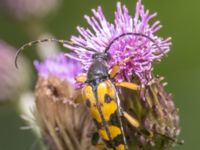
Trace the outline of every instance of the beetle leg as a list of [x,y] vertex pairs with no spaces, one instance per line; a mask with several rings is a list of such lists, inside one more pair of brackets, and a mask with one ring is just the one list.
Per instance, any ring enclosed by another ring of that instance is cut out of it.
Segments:
[[135,118],[129,114],[127,112],[123,111],[123,117],[135,128],[136,128],[138,133],[147,135],[149,139],[150,138],[151,139],[154,135],[154,133],[153,132],[142,127],[139,121]]
[[128,82],[116,82],[115,85],[118,86],[124,87],[129,89],[139,91],[143,89],[138,85],[134,83]]
[[135,128],[139,128],[140,126],[140,125],[139,121],[135,118],[131,116],[131,115],[124,111],[122,111],[122,116]]
[[123,62],[118,63],[112,67],[109,74],[110,74],[110,77],[111,79],[115,77],[119,70],[121,65],[129,61],[130,61],[130,57],[127,58],[122,61]]
[[115,66],[114,65],[110,71],[110,77],[111,79],[114,78],[119,70],[120,66],[121,65],[117,64]]
[[75,79],[77,82],[84,83],[86,82],[87,78],[86,74],[81,74],[77,76],[76,75]]

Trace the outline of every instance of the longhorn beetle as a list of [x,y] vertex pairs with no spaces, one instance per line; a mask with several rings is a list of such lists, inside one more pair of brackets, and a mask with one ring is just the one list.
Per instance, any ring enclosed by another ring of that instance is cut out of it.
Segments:
[[[104,51],[105,52],[96,52],[95,50],[85,47],[81,47],[87,50],[95,52],[92,57],[93,62],[89,68],[86,75],[81,75],[76,77],[77,82],[87,83],[86,84],[82,91],[83,98],[88,108],[96,126],[98,130],[97,134],[101,138],[105,145],[107,149],[112,150],[128,150],[128,147],[122,124],[121,117],[123,117],[135,128],[139,130],[142,128],[138,120],[134,118],[122,109],[118,95],[115,86],[119,86],[134,90],[141,90],[140,86],[136,84],[128,82],[112,82],[112,80],[116,75],[121,65],[129,61],[133,56],[128,57],[118,64],[115,65],[109,70],[107,62],[109,57],[108,56],[108,51],[114,42],[125,36],[140,36],[145,38],[153,42],[161,51],[161,48],[157,45],[155,41],[148,36],[140,33],[135,33],[129,32],[131,33],[125,33],[120,35],[114,39],[110,43]],[[26,47],[35,44],[43,42],[52,41],[58,42],[64,44],[68,44],[74,46],[79,46],[64,40],[59,40],[53,38],[45,39],[33,41],[22,46],[18,51],[16,55],[15,64],[17,68],[17,60],[18,56],[22,50]]]

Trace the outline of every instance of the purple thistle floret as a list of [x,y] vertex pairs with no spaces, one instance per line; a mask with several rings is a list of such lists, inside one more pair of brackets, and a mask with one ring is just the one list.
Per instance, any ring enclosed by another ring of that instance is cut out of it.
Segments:
[[60,53],[60,54],[53,56],[52,56],[48,58],[42,62],[40,62],[36,60],[34,61],[34,65],[39,75],[40,76],[46,78],[52,75],[53,76],[60,78],[61,80],[65,80],[72,84],[73,85],[75,85],[75,78],[80,72],[81,74],[81,64],[78,62],[65,56],[63,53]]
[[[168,53],[170,49],[169,47],[171,44],[171,38],[166,38],[166,39],[156,36],[155,34],[161,27],[160,23],[161,22],[157,21],[150,25],[149,22],[152,18],[156,16],[156,13],[150,14],[148,10],[145,10],[143,5],[141,4],[141,0],[137,0],[135,16],[133,18],[129,13],[127,8],[124,4],[123,7],[119,1],[117,4],[117,9],[115,15],[114,23],[109,23],[106,19],[100,6],[97,10],[92,9],[93,17],[85,16],[85,18],[92,29],[92,30],[78,26],[77,29],[81,35],[71,37],[71,41],[74,45],[65,44],[66,47],[72,50],[76,53],[76,57],[66,54],[67,55],[74,58],[82,63],[82,68],[86,73],[92,62],[92,56],[95,52],[86,49],[92,49],[98,52],[104,52],[110,43],[117,37],[123,34],[128,33],[137,33],[142,34],[149,37],[147,38],[143,36],[127,35],[120,38],[113,43],[108,51],[110,55],[108,66],[110,69],[114,65],[118,63],[131,56],[131,60],[128,62],[122,65],[115,79],[118,81],[129,80],[133,74],[137,76],[140,80],[141,85],[145,85],[151,80],[152,76],[151,77],[152,62],[160,61],[162,57]],[[148,39],[151,38],[154,42]]]

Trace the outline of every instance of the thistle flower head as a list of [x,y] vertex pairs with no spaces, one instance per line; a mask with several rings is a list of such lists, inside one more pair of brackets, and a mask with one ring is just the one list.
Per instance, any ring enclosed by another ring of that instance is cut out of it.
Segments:
[[[96,52],[104,52],[107,48],[110,55],[108,64],[109,68],[118,63],[123,61],[126,58],[131,57],[131,60],[123,65],[121,67],[116,78],[118,80],[122,80],[126,79],[130,80],[130,77],[134,74],[138,76],[142,85],[145,85],[152,78],[151,73],[152,63],[155,61],[160,61],[163,56],[169,51],[170,42],[170,38],[166,38],[166,39],[156,36],[155,33],[157,31],[161,28],[160,22],[158,20],[152,24],[148,23],[152,18],[156,16],[156,13],[150,14],[148,10],[145,10],[143,5],[141,4],[141,0],[138,0],[135,12],[135,16],[131,16],[128,11],[127,7],[118,2],[117,5],[117,9],[115,13],[115,18],[113,23],[108,22],[104,15],[101,7],[98,7],[97,10],[93,9],[92,8],[93,16],[84,16],[91,28],[91,29],[78,26],[77,29],[81,35],[77,36],[72,36],[71,40],[74,45],[65,44],[65,46],[70,49],[74,51],[79,59],[83,65],[85,71],[86,73],[92,62],[92,55]],[[126,33],[136,33],[139,35],[131,35]],[[95,51],[92,51],[86,49],[91,49]]]
[[[166,92],[164,87],[166,83],[162,83],[163,77],[154,77],[145,88],[144,93],[145,101],[138,92],[134,92],[123,88],[120,95],[119,93],[120,99],[123,103],[124,107],[129,113],[134,115],[140,122],[142,127],[147,131],[152,133],[153,136],[151,137],[147,134],[142,132],[140,133],[131,126],[127,131],[126,135],[131,142],[135,142],[135,146],[142,150],[154,150],[163,149],[161,150],[169,149],[177,144],[177,138],[180,133],[179,118],[178,110],[174,103],[171,95]],[[137,80],[132,81],[137,83]],[[123,96],[126,95],[126,97]]]
[[36,106],[35,115],[37,123],[40,128],[42,138],[49,150],[95,150],[91,143],[91,139],[90,135],[94,129],[94,126],[91,118],[84,103],[79,103],[82,99],[80,90],[74,90],[74,78],[76,74],[79,70],[79,64],[75,61],[65,57],[62,53],[58,55],[50,58],[42,62],[35,62],[35,66],[38,71],[38,78],[35,91],[36,99]]
[[54,76],[59,78],[63,80],[66,80],[72,84],[72,85],[75,84],[75,79],[74,79],[76,75],[78,75],[81,71],[81,64],[78,62],[72,59],[68,58],[61,53],[55,56],[53,56],[45,60],[44,62],[34,61],[34,65],[36,69],[38,72],[39,76],[46,78],[47,78],[50,76]]
[[0,89],[0,101],[11,100],[14,98],[16,99],[16,95],[18,96],[28,88],[30,84],[30,69],[28,61],[23,57],[20,57],[20,64],[25,63],[24,67],[17,70],[14,66],[13,64],[13,60],[15,56],[16,50],[16,49],[5,42],[0,40],[0,61],[1,59],[0,68],[0,72],[1,70],[0,77],[0,82],[1,80]]

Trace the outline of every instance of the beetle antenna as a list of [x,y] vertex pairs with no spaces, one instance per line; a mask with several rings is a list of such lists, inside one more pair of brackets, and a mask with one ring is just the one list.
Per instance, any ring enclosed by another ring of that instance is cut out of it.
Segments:
[[184,140],[180,140],[180,141],[174,138],[167,136],[167,135],[156,132],[155,133],[157,134],[164,137],[177,144],[182,145],[184,144]]
[[105,53],[109,50],[114,43],[116,41],[125,36],[130,36],[130,35],[143,37],[149,40],[154,43],[154,46],[155,44],[157,48],[162,52],[162,51],[161,47],[157,44],[155,40],[148,36],[144,34],[140,33],[128,32],[129,33],[124,33],[120,35],[113,39],[105,50]]
[[72,46],[79,47],[85,49],[89,51],[96,52],[94,49],[89,48],[75,44],[71,42],[66,40],[62,40],[53,38],[46,38],[48,39],[44,39],[32,41],[25,44],[20,48],[18,50],[15,56],[15,61],[14,59],[15,65],[15,67],[18,68],[18,66],[17,61],[19,56],[23,50],[27,47],[31,47],[31,46],[39,43],[48,42],[56,42],[62,44],[66,44]]

